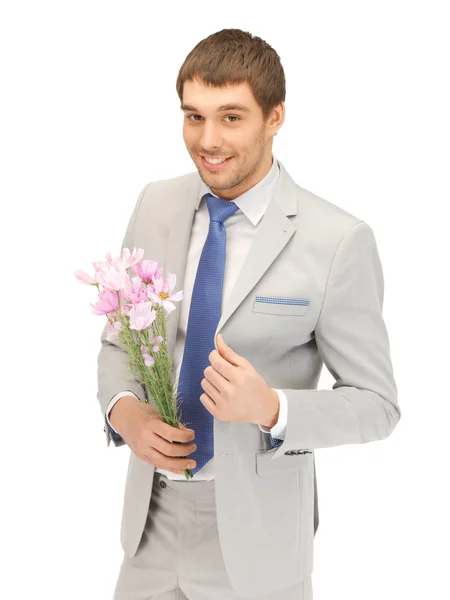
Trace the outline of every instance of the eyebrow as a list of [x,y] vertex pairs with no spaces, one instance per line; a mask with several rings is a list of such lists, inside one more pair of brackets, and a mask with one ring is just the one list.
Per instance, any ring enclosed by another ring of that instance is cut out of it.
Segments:
[[[228,103],[230,104],[225,104],[218,107],[218,112],[226,111],[231,110],[246,112],[252,112],[249,108],[241,104],[233,103]],[[180,107],[182,111],[189,111],[202,112],[197,109],[191,105],[182,104]]]

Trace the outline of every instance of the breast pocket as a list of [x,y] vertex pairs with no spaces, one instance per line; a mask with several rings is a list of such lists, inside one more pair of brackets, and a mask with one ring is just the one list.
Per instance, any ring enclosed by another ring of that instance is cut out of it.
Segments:
[[301,317],[306,315],[310,303],[310,299],[300,298],[302,299],[294,298],[266,296],[256,296],[253,304],[252,311],[254,313],[258,313],[282,316],[296,316]]

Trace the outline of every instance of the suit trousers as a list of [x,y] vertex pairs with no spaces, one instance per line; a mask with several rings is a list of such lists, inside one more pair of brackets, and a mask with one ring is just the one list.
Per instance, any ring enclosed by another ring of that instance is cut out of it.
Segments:
[[[218,534],[215,499],[215,480],[201,481],[170,480],[164,475],[155,471],[148,515],[141,541],[135,555],[131,558],[124,555],[115,589],[113,600],[240,600],[244,597],[236,593],[230,583],[224,564]],[[313,600],[311,576],[294,586],[255,598],[255,600]],[[278,544],[282,544],[284,540],[274,540],[274,553]]]

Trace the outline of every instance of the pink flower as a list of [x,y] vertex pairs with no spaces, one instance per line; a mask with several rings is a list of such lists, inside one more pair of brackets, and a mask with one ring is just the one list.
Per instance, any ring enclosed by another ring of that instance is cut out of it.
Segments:
[[132,269],[136,275],[140,277],[144,283],[153,285],[155,279],[160,277],[165,267],[160,267],[158,270],[158,265],[157,261],[149,259],[151,260],[143,260],[142,263],[133,265]]
[[[94,270],[94,277],[82,270],[76,270],[74,273],[76,278],[82,283],[89,285],[108,285],[108,280],[113,281],[117,280],[117,272],[121,273],[125,270],[138,263],[144,255],[144,250],[134,248],[132,254],[128,248],[124,248],[121,257],[112,258],[111,252],[106,253],[106,258],[102,261],[93,261]],[[113,269],[112,274],[113,276],[111,280],[111,269]],[[113,287],[112,283],[109,287]],[[120,289],[116,287],[112,289]]]
[[143,345],[141,345],[140,350],[141,350],[141,354],[144,360],[144,363],[148,366],[153,366],[153,365],[155,361],[153,357],[149,354],[149,350],[147,346]]
[[[141,302],[147,301],[147,295],[146,288],[143,284],[143,282],[141,278],[137,276],[131,278],[131,291],[128,292],[125,299],[134,304]],[[126,295],[123,293],[122,298]]]
[[144,361],[145,365],[150,367],[154,365],[155,360],[151,355],[147,354],[143,354]]
[[107,327],[107,331],[106,340],[112,342],[116,340],[119,334],[119,333],[122,329],[121,322],[117,320],[118,321],[116,321],[112,323],[108,320]]
[[[143,345],[140,348],[142,355],[150,353],[149,352],[149,350],[147,346]],[[155,353],[159,352],[160,347],[156,344],[155,343],[152,347],[152,349]],[[155,338],[151,337],[149,337],[149,341],[152,345],[155,342]],[[162,336],[158,336],[156,339],[160,339],[161,341],[163,340]]]
[[94,271],[94,276],[93,278],[98,285],[103,285],[104,283],[103,277],[102,270],[105,266],[105,263],[101,261],[93,261]]
[[127,271],[122,263],[118,262],[117,264],[108,266],[103,265],[101,268],[102,279],[103,279],[102,285],[116,291],[124,289],[128,292],[133,288]]
[[74,273],[76,278],[82,283],[84,283],[90,285],[97,285],[98,281],[94,278],[83,270],[76,270]]
[[144,249],[138,249],[134,248],[132,253],[130,255],[130,251],[128,248],[124,248],[122,252],[122,260],[126,269],[137,263],[141,260],[144,254]]
[[91,303],[90,304],[93,308],[92,313],[96,315],[104,315],[116,311],[119,305],[118,296],[116,292],[110,289],[106,289],[101,291],[98,295],[98,299],[95,305]]
[[157,305],[163,306],[167,313],[168,314],[176,308],[172,301],[180,301],[183,297],[183,291],[181,290],[173,294],[172,294],[176,281],[176,275],[172,273],[169,273],[167,279],[159,278],[155,279],[154,284],[154,292],[147,287],[147,295]]
[[120,290],[119,294],[121,306],[121,312],[126,315],[128,315],[132,307],[141,302],[149,302],[146,289],[140,277],[136,276],[131,279],[130,287],[126,287]]
[[149,327],[156,317],[156,312],[153,308],[151,302],[145,301],[133,305],[133,307],[129,309],[128,314],[130,321],[130,329],[141,330]]
[[133,305],[129,304],[121,303],[120,310],[120,311],[123,315],[128,316],[131,309]]
[[103,264],[107,267],[116,266],[120,264],[127,268],[140,261],[144,254],[144,250],[142,249],[137,250],[134,248],[132,254],[128,248],[123,248],[122,255],[114,258],[112,258],[111,252],[107,252],[105,260],[100,264],[98,260],[94,265]]

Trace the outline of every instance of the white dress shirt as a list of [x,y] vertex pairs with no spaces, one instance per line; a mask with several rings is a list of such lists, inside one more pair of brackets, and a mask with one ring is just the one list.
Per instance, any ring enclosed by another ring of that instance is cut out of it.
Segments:
[[[272,153],[272,167],[263,179],[250,189],[232,201],[240,208],[225,220],[227,243],[222,298],[222,304],[229,295],[251,246],[263,216],[273,196],[274,189],[279,176],[279,168],[274,155]],[[209,187],[201,180],[200,192],[190,238],[183,289],[183,298],[175,309],[180,311],[172,368],[176,370],[175,385],[178,383],[184,349],[192,293],[200,257],[209,231],[210,217],[204,194],[212,193]],[[280,401],[278,422],[270,429],[259,424],[260,431],[270,432],[274,438],[284,439],[287,417],[287,398],[282,390],[276,389]],[[214,480],[214,456],[195,475],[195,480]],[[110,426],[109,415],[114,404],[122,397],[126,395],[137,397],[131,391],[125,390],[116,394],[111,400],[107,408],[106,418]],[[180,475],[157,467],[156,472],[162,473],[170,479],[187,481],[184,474]],[[175,285],[175,291],[180,289]]]

